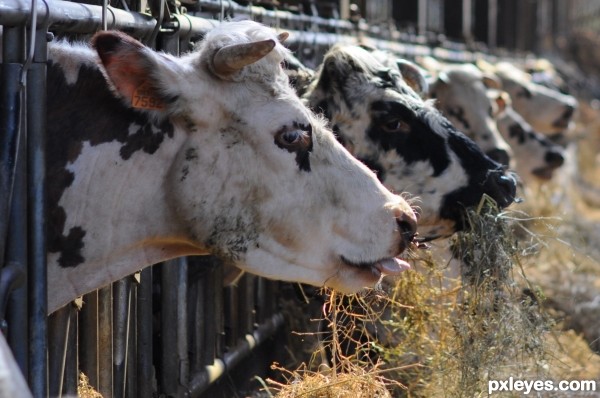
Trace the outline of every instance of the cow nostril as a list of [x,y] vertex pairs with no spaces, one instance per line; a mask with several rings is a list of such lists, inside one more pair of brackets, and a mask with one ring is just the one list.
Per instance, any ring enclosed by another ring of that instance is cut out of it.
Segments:
[[559,152],[554,151],[550,151],[546,153],[545,157],[545,161],[551,166],[556,168],[562,166],[564,163],[564,156]]
[[407,244],[413,241],[415,235],[417,231],[417,225],[415,219],[406,216],[396,220],[401,234],[404,240]]
[[565,119],[569,119],[572,117],[575,110],[575,107],[571,105],[567,105],[563,114],[563,118]]
[[509,166],[510,161],[510,157],[506,150],[500,149],[494,149],[486,153],[488,157],[504,166]]

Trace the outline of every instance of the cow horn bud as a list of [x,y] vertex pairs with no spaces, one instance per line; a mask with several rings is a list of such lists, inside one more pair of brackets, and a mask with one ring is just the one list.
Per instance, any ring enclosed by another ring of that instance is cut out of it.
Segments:
[[279,34],[278,34],[277,38],[280,43],[284,43],[288,38],[289,37],[289,33],[284,31]]
[[272,51],[276,44],[274,40],[268,39],[266,40],[241,44],[235,44],[224,47],[218,50],[213,57],[213,64],[214,72],[221,76],[228,76],[240,70],[245,66],[249,65],[258,61]]

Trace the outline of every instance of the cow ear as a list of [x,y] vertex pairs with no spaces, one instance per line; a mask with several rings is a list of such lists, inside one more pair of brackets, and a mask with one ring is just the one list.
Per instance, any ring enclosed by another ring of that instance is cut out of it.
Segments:
[[510,99],[509,94],[503,91],[500,91],[496,96],[495,100],[497,107],[497,112],[500,113],[504,111],[510,103]]
[[493,112],[493,116],[495,117],[506,110],[507,107],[511,106],[511,102],[510,97],[508,93],[504,91],[493,89],[489,89],[491,90],[487,90],[487,95],[490,100],[492,104]]
[[483,83],[487,88],[494,89],[498,89],[498,90],[502,88],[502,84],[500,80],[495,74],[491,73],[484,73],[482,79]]
[[396,63],[403,77],[406,82],[414,91],[420,95],[422,95],[428,91],[428,84],[426,80],[424,75],[418,66],[413,63],[402,59],[398,59]]
[[114,31],[98,32],[92,39],[92,45],[98,53],[108,81],[122,98],[125,103],[134,108],[156,111],[164,111],[169,103],[168,95],[161,89],[162,85],[158,78],[168,68],[160,56],[131,37],[123,33]]

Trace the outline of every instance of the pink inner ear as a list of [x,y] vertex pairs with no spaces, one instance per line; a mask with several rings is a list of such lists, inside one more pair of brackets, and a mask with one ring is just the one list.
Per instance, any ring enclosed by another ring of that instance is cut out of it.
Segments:
[[[120,95],[135,107],[146,109],[162,109],[163,104],[150,73],[154,63],[141,43],[127,35],[120,32],[100,32],[93,37],[92,42],[97,51],[110,80]],[[139,99],[140,88],[143,88],[144,98]],[[144,105],[151,102],[150,107]]]

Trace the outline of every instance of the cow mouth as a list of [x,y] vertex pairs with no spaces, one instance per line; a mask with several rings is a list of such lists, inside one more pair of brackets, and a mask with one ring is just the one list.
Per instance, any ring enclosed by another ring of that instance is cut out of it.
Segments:
[[541,167],[533,170],[532,173],[534,175],[538,178],[542,180],[547,181],[551,179],[553,175],[555,168],[551,167]]
[[352,261],[341,255],[341,260],[344,265],[361,270],[369,270],[375,277],[379,278],[386,275],[399,275],[404,271],[411,268],[409,263],[401,259],[392,257],[380,259],[372,262],[358,261]]

